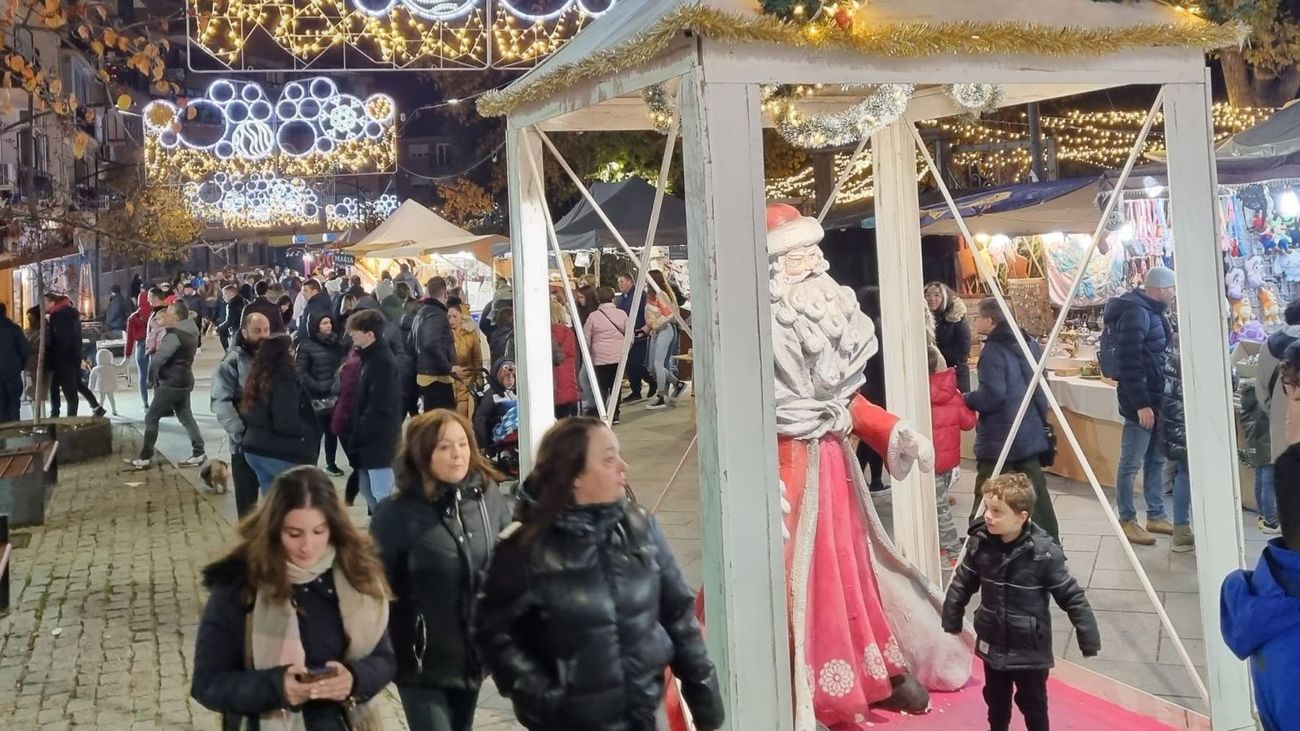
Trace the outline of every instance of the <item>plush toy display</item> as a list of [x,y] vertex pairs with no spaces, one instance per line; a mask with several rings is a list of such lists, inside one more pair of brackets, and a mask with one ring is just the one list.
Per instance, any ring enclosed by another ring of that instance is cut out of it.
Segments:
[[1247,288],[1256,289],[1265,285],[1265,278],[1267,267],[1263,258],[1258,255],[1249,257],[1245,264],[1245,272],[1246,276],[1245,283]]
[[1258,298],[1260,306],[1263,323],[1268,326],[1279,326],[1283,324],[1283,320],[1277,298],[1273,290],[1267,287],[1259,287],[1258,292]]
[[1246,274],[1241,268],[1234,268],[1226,275],[1226,291],[1228,299],[1234,301],[1244,299],[1244,290],[1246,282]]

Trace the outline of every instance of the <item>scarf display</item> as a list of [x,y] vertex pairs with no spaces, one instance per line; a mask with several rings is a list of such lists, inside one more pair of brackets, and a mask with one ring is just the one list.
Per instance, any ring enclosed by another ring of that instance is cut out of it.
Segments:
[[[340,568],[335,565],[336,551],[332,545],[315,565],[304,569],[289,561],[286,572],[292,585],[309,584],[331,569],[344,630],[348,643],[344,660],[353,661],[369,656],[382,638],[388,624],[388,601],[361,593],[350,584]],[[251,621],[251,659],[255,670],[306,664],[305,650],[302,641],[298,619],[293,602],[272,600],[265,592],[258,591],[255,601]],[[305,731],[305,724],[301,713],[278,710],[263,715],[260,727],[266,731]]]

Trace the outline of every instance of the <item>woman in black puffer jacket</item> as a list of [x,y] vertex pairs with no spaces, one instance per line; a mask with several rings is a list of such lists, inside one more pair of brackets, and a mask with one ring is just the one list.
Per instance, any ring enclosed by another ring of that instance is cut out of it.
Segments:
[[398,662],[397,684],[409,727],[416,731],[470,731],[484,671],[470,640],[472,608],[499,534],[510,522],[510,508],[494,482],[499,477],[477,449],[469,423],[457,413],[436,409],[410,420],[397,461],[396,494],[380,503],[369,526],[396,597],[390,621]]
[[476,611],[475,642],[502,695],[512,700],[518,720],[531,731],[652,731],[664,689],[664,668],[671,665],[699,731],[720,728],[724,713],[715,670],[706,653],[701,631],[692,611],[693,595],[681,574],[660,527],[647,510],[626,500],[626,469],[615,434],[596,419],[572,418],[559,422],[542,439],[533,471],[523,485],[522,524],[512,525],[498,546]]
[[326,472],[332,476],[340,476],[344,474],[337,466],[338,440],[331,427],[333,409],[337,399],[337,375],[345,354],[345,349],[335,328],[332,315],[313,314],[309,317],[306,336],[301,339],[298,347],[296,364],[298,375],[312,402],[323,437],[326,461]]
[[282,333],[263,340],[252,365],[242,396],[239,410],[246,428],[242,441],[243,450],[249,465],[257,476],[261,493],[265,495],[278,475],[298,465],[315,465],[318,459],[321,437],[311,402],[296,373],[290,337]]

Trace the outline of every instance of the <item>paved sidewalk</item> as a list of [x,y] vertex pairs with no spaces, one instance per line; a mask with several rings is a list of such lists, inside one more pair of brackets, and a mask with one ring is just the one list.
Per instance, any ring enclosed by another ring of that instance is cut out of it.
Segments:
[[[171,462],[143,473],[120,473],[121,459],[135,456],[143,411],[137,391],[118,393],[117,453],[111,461],[65,468],[53,493],[47,526],[29,531],[31,545],[15,552],[14,611],[0,619],[0,690],[0,714],[0,729],[57,728],[211,728],[215,716],[187,700],[194,636],[203,601],[197,571],[233,542],[234,496],[197,491],[197,470],[178,471],[170,465],[189,456],[189,441],[175,419],[162,420],[158,452]],[[1065,615],[1055,612],[1053,627],[1057,655],[1202,713],[1205,709],[1152,609],[1090,489],[1054,477],[1049,481],[1073,573],[1086,587],[1102,628],[1104,650],[1099,658],[1082,661]],[[648,413],[642,403],[625,405],[618,432],[631,468],[631,482],[641,502],[658,507],[658,515],[689,581],[698,586],[702,578],[702,547],[695,451],[681,461],[696,431],[687,406]],[[1166,537],[1155,547],[1138,547],[1138,555],[1204,677],[1204,653],[1195,574],[1195,554],[1170,555]],[[193,406],[211,457],[225,458],[220,430],[207,404],[209,379],[221,353],[215,338],[197,360]],[[487,682],[475,728],[484,731],[519,730],[507,705]],[[1253,565],[1265,543],[1249,513],[1244,514],[1247,564]],[[957,516],[967,514],[973,495],[973,469],[967,468],[957,486]],[[382,701],[387,728],[406,728],[394,695]],[[350,511],[359,526],[368,523],[363,506]]]

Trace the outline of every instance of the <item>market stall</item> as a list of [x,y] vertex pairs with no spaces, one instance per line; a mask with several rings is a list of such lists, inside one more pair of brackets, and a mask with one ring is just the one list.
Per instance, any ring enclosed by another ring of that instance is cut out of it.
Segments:
[[420,282],[434,276],[444,276],[455,286],[461,286],[473,312],[480,311],[491,299],[494,288],[494,278],[491,260],[492,247],[509,240],[499,235],[478,235],[456,226],[417,202],[407,199],[400,207],[364,238],[343,251],[356,257],[359,274],[372,285],[379,279],[384,271],[396,274],[401,264],[407,264]]

